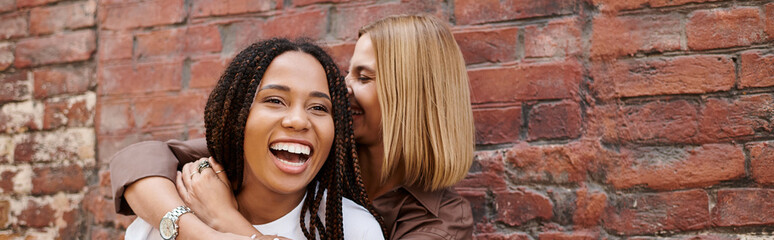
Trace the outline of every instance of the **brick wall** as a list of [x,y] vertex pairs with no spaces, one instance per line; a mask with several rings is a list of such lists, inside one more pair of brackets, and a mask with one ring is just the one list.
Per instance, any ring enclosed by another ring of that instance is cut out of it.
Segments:
[[427,0],[423,1],[285,0],[0,0],[0,239],[119,239],[132,217],[116,216],[109,187],[108,157],[123,147],[141,140],[203,137],[202,110],[208,93],[229,60],[252,41],[270,36],[306,36],[326,42],[338,63],[346,67],[359,26],[392,13],[428,13],[450,22],[468,65],[476,125],[477,157],[470,174],[456,189],[472,202],[478,239],[725,239],[771,237],[774,224],[774,65],[774,3],[766,1],[678,0],[551,0],[535,1]]

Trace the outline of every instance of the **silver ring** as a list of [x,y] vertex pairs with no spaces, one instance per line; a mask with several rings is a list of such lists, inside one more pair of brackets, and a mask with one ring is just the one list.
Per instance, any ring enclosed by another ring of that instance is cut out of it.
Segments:
[[220,171],[216,171],[215,174],[217,174],[225,171],[223,170],[218,170]]
[[211,166],[209,162],[208,161],[204,161],[199,164],[197,169],[198,173],[202,173],[200,172],[205,168],[211,168]]

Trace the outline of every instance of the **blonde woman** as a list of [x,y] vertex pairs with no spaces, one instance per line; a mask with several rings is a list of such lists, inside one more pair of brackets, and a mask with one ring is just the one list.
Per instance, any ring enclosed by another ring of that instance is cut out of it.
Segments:
[[[449,188],[465,176],[472,162],[474,147],[474,130],[466,71],[461,53],[448,27],[433,16],[390,16],[361,28],[346,80],[349,91],[357,153],[367,194],[376,210],[381,215],[388,239],[470,239],[472,234],[473,222],[469,203]],[[178,162],[191,162],[208,155],[203,140],[186,141],[150,142],[131,146],[115,156],[111,163],[111,169],[129,165],[146,165],[169,170],[127,173],[114,170],[112,175],[117,211],[130,214],[126,201],[139,216],[148,219],[159,219],[168,209],[157,204],[161,198],[163,202],[182,202],[171,181]],[[187,220],[192,227],[187,227],[187,222],[180,222],[181,235],[195,236],[200,220],[222,232],[235,232],[240,220],[218,215],[230,204],[209,203],[211,207]],[[154,186],[159,184],[167,185],[166,190],[148,191],[146,186]],[[208,193],[202,192],[192,194],[201,197]],[[187,202],[206,202],[205,198]]]

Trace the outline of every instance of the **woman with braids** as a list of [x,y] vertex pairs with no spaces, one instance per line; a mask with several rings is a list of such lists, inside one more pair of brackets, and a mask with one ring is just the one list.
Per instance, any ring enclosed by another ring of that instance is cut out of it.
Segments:
[[[185,165],[176,178],[181,197],[199,194],[203,202],[186,199],[187,206],[182,206],[171,214],[175,218],[206,212],[207,204],[230,204],[221,214],[242,220],[246,227],[242,230],[235,228],[234,233],[256,238],[256,228],[264,233],[297,239],[383,239],[381,227],[372,214],[361,206],[369,206],[357,171],[344,171],[358,167],[351,154],[354,147],[346,88],[334,62],[320,47],[304,41],[292,42],[285,39],[272,39],[253,44],[238,54],[228,67],[211,93],[205,109],[206,144],[213,160],[206,159]],[[159,234],[151,230],[155,227],[138,218],[127,230],[126,239],[175,238],[175,219],[170,219],[166,227],[162,219]],[[237,235],[227,234],[212,231],[196,236],[205,239],[237,238]],[[228,178],[219,179],[213,167],[227,174]]]
[[[469,203],[449,188],[465,176],[472,162],[474,147],[474,130],[466,70],[461,53],[448,27],[433,16],[412,16],[402,15],[384,18],[361,28],[346,79],[349,91],[357,159],[362,167],[362,181],[373,207],[380,216],[389,239],[472,239],[473,221]],[[129,147],[128,153],[118,154],[111,164],[127,164],[138,163],[173,168],[179,162],[189,162],[209,155],[202,140],[166,142],[149,142]],[[161,177],[151,177],[137,180],[146,176],[164,176],[171,179],[170,174],[134,175],[123,174],[120,178],[113,177],[117,210],[130,212],[122,198],[122,194],[138,214],[164,214],[142,203],[152,202],[155,196],[166,199],[179,199],[172,191],[150,193],[137,190],[139,186],[169,182]],[[222,225],[238,224],[241,220],[220,214],[222,208],[212,207],[200,218],[214,228],[226,232]],[[197,227],[181,226],[181,231],[185,233]],[[357,179],[358,167],[344,170],[354,172]],[[344,181],[350,185],[359,181]],[[128,186],[124,195],[124,186]]]

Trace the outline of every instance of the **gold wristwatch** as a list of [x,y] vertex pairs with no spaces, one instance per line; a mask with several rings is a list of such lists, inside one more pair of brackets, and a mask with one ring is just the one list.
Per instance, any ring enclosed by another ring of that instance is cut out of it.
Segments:
[[177,237],[178,233],[178,221],[180,216],[186,213],[192,213],[189,207],[183,206],[179,206],[166,213],[162,219],[159,226],[159,231],[162,239],[167,240],[173,240]]

